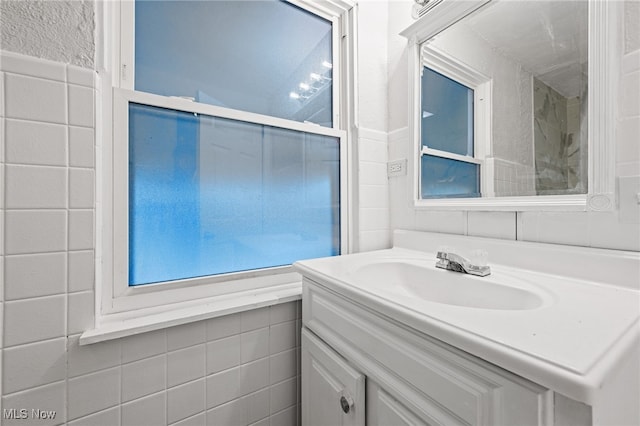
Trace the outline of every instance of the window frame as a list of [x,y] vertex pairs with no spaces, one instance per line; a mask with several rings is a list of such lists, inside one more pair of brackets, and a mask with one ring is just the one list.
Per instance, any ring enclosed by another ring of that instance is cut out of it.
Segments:
[[[420,59],[419,76],[421,80],[424,66],[450,79],[471,89],[474,93],[473,128],[473,156],[466,156],[423,146],[421,141],[422,135],[421,120],[417,120],[419,129],[418,135],[420,139],[416,164],[418,172],[417,193],[417,203],[429,202],[440,199],[436,198],[422,199],[422,169],[421,160],[423,155],[429,155],[479,165],[480,169],[480,194],[494,196],[493,166],[491,168],[491,143],[492,79],[461,62],[436,47],[426,42],[420,45]],[[416,111],[422,111],[421,89],[419,91],[420,105]],[[418,87],[422,87],[420,81]]]
[[128,249],[128,104],[131,102],[230,119],[338,138],[340,145],[340,221],[341,253],[350,253],[353,246],[353,209],[349,196],[354,184],[350,165],[353,155],[349,142],[353,117],[351,108],[339,108],[344,101],[354,98],[355,74],[352,68],[354,43],[347,35],[351,33],[355,22],[355,4],[349,0],[318,4],[309,0],[294,0],[288,2],[332,22],[333,58],[333,128],[158,95],[133,90],[135,71],[132,67],[134,55],[134,2],[129,0],[106,2],[98,11],[105,29],[110,36],[98,41],[103,50],[99,78],[96,132],[98,143],[97,156],[98,160],[96,218],[96,329],[82,340],[88,343],[107,339],[100,336],[100,328],[108,329],[115,323],[133,319],[141,319],[142,323],[159,321],[148,318],[170,311],[176,316],[175,312],[197,308],[199,318],[227,313],[300,298],[301,278],[290,265],[136,286],[128,285]]

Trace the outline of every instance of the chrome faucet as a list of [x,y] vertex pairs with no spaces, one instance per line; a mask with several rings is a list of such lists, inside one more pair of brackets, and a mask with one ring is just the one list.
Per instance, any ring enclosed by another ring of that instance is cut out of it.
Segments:
[[451,252],[443,251],[438,251],[436,256],[438,260],[436,263],[436,267],[458,272],[481,276],[488,276],[491,272],[490,267],[486,265],[482,266],[472,264],[470,261],[459,255]]

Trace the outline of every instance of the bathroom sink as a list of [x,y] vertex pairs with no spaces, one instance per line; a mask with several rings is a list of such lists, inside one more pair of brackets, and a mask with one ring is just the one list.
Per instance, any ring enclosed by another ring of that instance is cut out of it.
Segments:
[[404,261],[387,261],[362,265],[352,271],[352,278],[363,287],[383,293],[404,297],[421,299],[430,302],[461,307],[500,310],[529,310],[541,307],[544,301],[542,297],[530,290],[511,286],[507,283],[500,283],[495,276],[485,277],[477,277]]

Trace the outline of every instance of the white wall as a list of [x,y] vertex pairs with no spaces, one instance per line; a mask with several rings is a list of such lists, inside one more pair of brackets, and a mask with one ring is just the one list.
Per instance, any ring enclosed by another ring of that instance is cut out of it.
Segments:
[[54,1],[31,0],[27,1],[0,1],[0,49],[21,53],[31,56],[62,62],[88,68],[92,68],[94,64],[95,48],[94,33],[95,29],[94,10],[94,0],[58,0]]
[[[640,247],[640,216],[631,210],[607,212],[480,212],[415,210],[410,202],[409,177],[396,177],[389,180],[391,229],[410,229],[510,239],[638,251]],[[407,41],[397,34],[413,22],[410,15],[411,1],[398,0],[389,2],[389,159],[408,158],[413,153],[408,131]],[[615,143],[617,155],[616,174],[618,178],[633,176],[637,177],[629,180],[629,187],[637,186],[636,192],[640,192],[640,109],[637,94],[640,90],[640,51],[636,50],[625,55],[622,62],[622,74],[618,97],[618,123]],[[637,27],[638,16],[627,14],[626,26]],[[629,203],[636,194],[629,190],[620,201]],[[623,43],[622,28],[619,42]]]

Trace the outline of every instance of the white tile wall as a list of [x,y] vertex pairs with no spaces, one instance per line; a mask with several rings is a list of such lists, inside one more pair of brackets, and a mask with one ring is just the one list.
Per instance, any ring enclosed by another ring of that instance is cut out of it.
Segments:
[[387,175],[388,150],[387,133],[375,130],[360,128],[358,132],[358,146],[359,168],[358,176],[359,186],[358,202],[359,214],[359,251],[367,251],[386,248],[390,246],[389,188],[389,183]]
[[67,247],[67,212],[63,210],[6,210],[5,215],[5,255],[53,252],[65,251]]
[[5,270],[6,276],[5,296],[7,300],[13,300],[26,298],[39,297],[64,293],[66,289],[67,278],[66,273],[66,258],[67,254],[63,252],[55,253],[21,255],[9,256],[6,260]]
[[418,210],[415,213],[415,225],[417,230],[433,232],[439,232],[457,234],[466,234],[467,216],[466,212],[456,211],[444,211]]
[[206,413],[203,412],[180,421],[172,424],[171,426],[199,426],[205,424],[206,424],[206,420],[207,418]]
[[69,169],[69,208],[88,209],[93,208],[94,202],[94,175],[93,170],[83,169]]
[[512,212],[467,212],[467,234],[471,236],[488,237],[512,240],[516,240],[516,215]]
[[59,338],[5,349],[3,359],[4,364],[3,385],[3,390],[8,393],[17,392],[63,380],[65,379],[66,349],[66,338]]
[[279,383],[271,388],[270,407],[271,413],[276,413],[291,406],[296,397],[297,387],[297,382],[296,378],[292,378]]
[[12,164],[48,165],[53,166],[67,166],[67,126],[57,124],[41,123],[29,121],[7,119],[5,124],[6,138],[6,162]]
[[[52,411],[56,413],[54,418],[47,421],[38,421],[38,425],[54,425],[63,424],[67,418],[66,384],[63,380],[55,383],[43,386],[31,388],[25,391],[8,394],[2,397],[2,405],[3,409],[7,409],[29,407],[36,407],[44,411]],[[3,426],[10,426],[25,424],[25,420],[13,420],[3,419]]]
[[250,331],[256,329],[263,327],[264,325],[268,323],[270,315],[269,308],[261,308],[253,310],[240,313],[240,328],[242,332]]
[[[242,364],[239,368],[239,377],[240,381],[239,386],[240,395],[245,395],[263,388],[269,385],[270,378],[275,376],[269,372],[270,363],[275,357],[265,358],[245,364]],[[294,370],[290,368],[296,361],[292,360],[287,367],[287,372],[290,374],[295,374]]]
[[227,424],[231,425],[238,424],[246,424],[246,412],[243,399],[236,399],[236,400],[223,404],[219,405],[212,409],[208,410],[206,414],[207,418],[208,424],[218,425],[223,425]]
[[167,424],[166,417],[166,397],[162,392],[124,404],[121,406],[122,414],[122,425],[146,425],[157,424],[162,425]]
[[205,345],[202,344],[167,353],[167,386],[170,387],[176,386],[205,376],[205,365],[206,361],[205,352]]
[[167,330],[167,351],[173,351],[179,349],[186,348],[195,345],[204,343],[206,340],[206,322],[197,322],[195,323],[187,324],[171,328]]
[[84,347],[78,346],[79,335],[71,336],[67,339],[67,355],[68,359],[67,376],[71,378],[99,371],[105,369],[117,366],[121,363],[120,359],[121,349],[120,341],[100,343]]
[[205,407],[205,379],[200,379],[168,390],[167,395],[167,422],[170,424],[186,418],[204,411]]
[[34,298],[4,302],[4,349],[12,346],[65,336],[66,314],[65,295],[57,295],[38,298]]
[[167,350],[167,345],[166,330],[160,330],[152,332],[129,337],[122,339],[122,362],[126,363],[165,353]]
[[130,401],[154,393],[163,391],[165,389],[167,377],[167,358],[164,354],[159,356],[153,357],[127,364],[122,365],[122,401]]
[[94,168],[94,131],[92,128],[88,128],[69,126],[69,165],[73,167],[77,167]]
[[263,358],[269,354],[269,341],[271,328],[267,327],[241,334],[241,361],[243,364]]
[[[281,411],[272,415],[271,418],[271,425],[288,426],[296,426],[298,418],[296,412],[295,407],[291,407]],[[257,424],[251,426],[258,426]],[[264,426],[264,424],[260,425]]]
[[120,378],[121,370],[119,366],[115,368],[104,370],[94,373],[84,375],[74,378],[68,380],[68,415],[70,421],[117,405],[121,402],[120,387]]
[[69,250],[84,250],[93,249],[94,245],[94,238],[93,231],[94,227],[93,220],[94,213],[93,210],[69,210]]
[[88,425],[97,426],[118,426],[121,424],[120,421],[121,416],[120,411],[120,405],[107,410],[101,411],[92,415],[88,416],[69,422],[68,425],[73,426],[84,426]]
[[[0,182],[0,317],[0,395],[0,408],[37,408],[57,411],[54,420],[38,420],[37,425],[94,425],[117,426],[178,424],[183,425],[221,424],[216,419],[240,415],[238,424],[261,424],[280,426],[298,418],[299,366],[295,357],[299,347],[300,303],[288,303],[82,347],[78,345],[79,334],[94,322],[94,218],[95,214],[94,71],[3,52],[0,62]],[[22,420],[2,421],[2,425],[31,424]]]
[[214,374],[240,365],[241,359],[241,342],[239,334],[229,337],[216,340],[207,343],[207,374]]
[[236,399],[241,396],[240,389],[240,367],[235,367],[212,375],[207,376],[206,391],[207,398],[206,401],[207,408],[212,408]]
[[94,289],[94,253],[91,249],[86,251],[74,251],[68,253],[68,288],[69,292],[88,290]]
[[68,307],[67,330],[68,334],[82,333],[84,331],[94,327],[94,303],[95,297],[93,291],[84,291],[86,292],[70,293],[68,295]]
[[67,124],[67,111],[66,86],[64,81],[53,81],[5,72],[5,111],[6,117],[41,122]]

